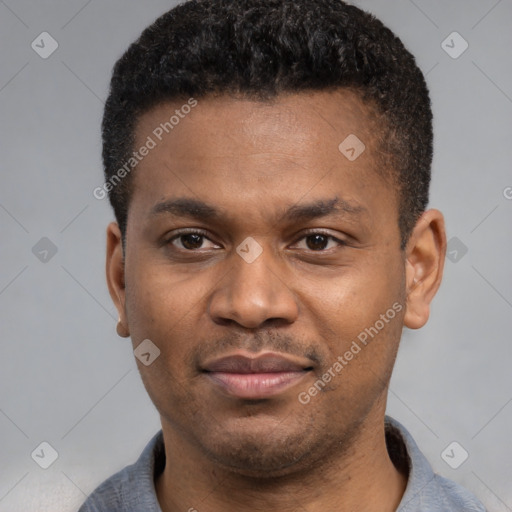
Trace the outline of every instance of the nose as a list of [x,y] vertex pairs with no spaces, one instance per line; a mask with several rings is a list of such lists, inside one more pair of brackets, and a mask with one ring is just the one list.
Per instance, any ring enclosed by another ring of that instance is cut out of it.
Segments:
[[233,261],[230,269],[214,290],[209,300],[209,314],[215,323],[223,325],[234,323],[248,329],[262,328],[275,323],[292,324],[297,318],[299,309],[295,295],[285,282],[283,272],[278,269],[272,257],[270,249],[265,249],[256,260],[249,263],[235,253],[231,257]]

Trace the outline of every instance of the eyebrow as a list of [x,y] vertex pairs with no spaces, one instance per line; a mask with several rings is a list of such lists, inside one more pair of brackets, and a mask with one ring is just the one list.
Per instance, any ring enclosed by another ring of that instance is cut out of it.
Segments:
[[169,199],[158,203],[151,209],[150,214],[151,217],[166,213],[176,216],[194,218],[198,220],[218,219],[222,215],[218,208],[196,199],[190,198],[178,198],[176,199]]
[[[358,217],[369,211],[366,208],[358,204],[353,204],[336,196],[335,198],[294,205],[285,210],[278,218],[280,221],[306,221],[331,215],[340,215],[352,217]],[[167,213],[179,217],[185,217],[192,218],[199,221],[220,220],[226,217],[225,211],[207,203],[193,198],[177,198],[162,201],[156,204],[151,210],[149,215],[152,217]]]
[[286,210],[282,218],[289,221],[305,221],[323,217],[330,215],[342,215],[354,217],[358,217],[367,212],[366,208],[358,204],[352,204],[338,197],[327,200],[319,200],[311,203],[295,205]]

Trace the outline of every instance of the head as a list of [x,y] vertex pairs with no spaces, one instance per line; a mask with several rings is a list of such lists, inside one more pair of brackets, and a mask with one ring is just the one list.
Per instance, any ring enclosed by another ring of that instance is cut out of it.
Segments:
[[[107,274],[110,292],[119,311],[122,331],[131,335],[134,347],[149,338],[161,353],[148,367],[139,363],[143,381],[167,428],[179,434],[211,461],[247,474],[279,474],[349,445],[364,420],[383,416],[387,388],[403,327],[420,328],[428,319],[429,305],[441,281],[445,244],[442,214],[427,209],[432,153],[432,116],[427,88],[422,73],[397,37],[372,16],[339,0],[190,0],[171,10],[146,29],[116,64],[103,120],[103,152],[106,180],[117,222],[108,227]],[[288,354],[304,371],[297,384],[275,396],[255,400],[236,397],[212,383],[205,370],[212,360],[239,351],[255,354],[270,351]]]

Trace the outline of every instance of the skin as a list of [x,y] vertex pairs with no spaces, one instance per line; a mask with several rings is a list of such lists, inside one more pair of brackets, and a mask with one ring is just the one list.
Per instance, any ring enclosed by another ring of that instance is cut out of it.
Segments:
[[[443,216],[438,210],[427,210],[418,221],[405,250],[400,250],[397,187],[379,169],[377,133],[383,133],[377,118],[353,91],[340,90],[283,95],[268,103],[221,96],[204,98],[138,165],[133,175],[133,193],[129,208],[124,259],[119,227],[113,222],[107,229],[107,277],[110,292],[120,314],[119,334],[131,336],[135,348],[146,338],[159,347],[161,354],[149,367],[137,362],[145,386],[161,417],[166,453],[166,468],[156,481],[156,490],[163,512],[173,512],[197,509],[201,512],[234,511],[396,511],[408,479],[393,466],[385,446],[384,424],[387,390],[403,326],[416,329],[427,322],[430,303],[441,282],[446,243]],[[254,354],[266,349],[291,354],[313,368],[297,385],[265,400],[245,400],[224,394],[200,370],[202,362],[240,349]],[[306,406],[297,399],[300,392],[306,391],[348,350],[358,334],[374,324],[396,302],[404,307]],[[166,212],[150,214],[158,203],[181,198],[195,199],[216,208],[220,215],[203,218]],[[186,101],[159,105],[138,119],[136,147]],[[287,209],[317,203],[349,207],[314,217],[285,217]],[[367,148],[355,161],[349,161],[337,147],[350,134],[356,134]],[[263,249],[260,257],[248,264],[235,250],[247,237],[253,237]],[[179,229],[199,229],[206,237],[176,237]]]

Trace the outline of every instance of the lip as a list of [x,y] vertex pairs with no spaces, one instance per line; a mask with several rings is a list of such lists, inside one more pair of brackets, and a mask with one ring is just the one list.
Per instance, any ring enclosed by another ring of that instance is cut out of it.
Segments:
[[256,355],[247,355],[241,352],[216,359],[206,363],[203,368],[204,375],[214,384],[220,387],[222,391],[230,396],[245,399],[259,399],[268,398],[282,393],[300,382],[309,372],[313,368],[310,361],[274,352],[268,352]]

